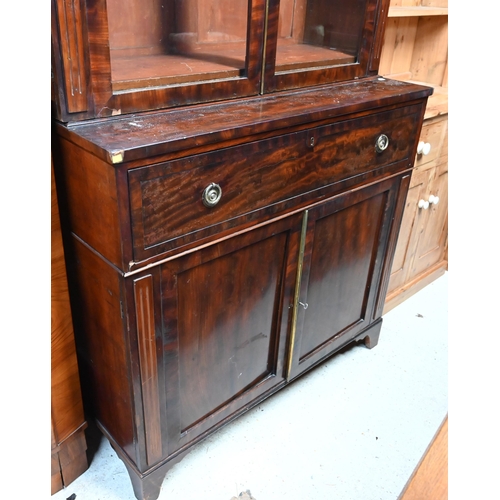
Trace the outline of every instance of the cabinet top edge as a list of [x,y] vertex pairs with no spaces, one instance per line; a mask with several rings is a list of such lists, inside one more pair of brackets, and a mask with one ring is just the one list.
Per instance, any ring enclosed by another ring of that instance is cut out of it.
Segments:
[[379,77],[340,84],[323,86],[295,91],[291,91],[216,103],[198,105],[164,111],[125,115],[68,125],[54,121],[56,134],[66,138],[110,164],[121,164],[129,161],[140,160],[189,148],[202,146],[261,133],[272,132],[289,127],[366,111],[390,105],[399,104],[427,98],[433,93],[432,87]]

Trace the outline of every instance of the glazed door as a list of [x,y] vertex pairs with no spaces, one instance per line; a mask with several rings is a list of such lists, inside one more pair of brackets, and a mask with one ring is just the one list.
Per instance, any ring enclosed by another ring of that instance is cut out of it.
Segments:
[[264,92],[309,86],[359,78],[370,74],[371,59],[374,55],[375,48],[377,5],[382,0],[270,0],[265,63]]
[[[214,427],[234,417],[243,409],[284,382],[284,363],[288,325],[290,314],[288,304],[292,303],[301,218],[293,216],[232,238],[161,265],[159,277],[151,280],[152,287],[156,279],[160,281],[161,306],[161,357],[156,359],[158,384],[151,385],[152,394],[148,396],[148,389],[143,390],[143,400],[154,402],[144,414],[145,427],[152,426],[157,432],[149,432],[150,436],[161,435],[161,446],[154,439],[148,445],[148,432],[146,427],[146,452],[151,449],[147,460],[150,466],[163,457],[169,456]],[[152,358],[144,355],[141,361],[146,367]],[[139,346],[141,335],[139,321]]]
[[387,284],[387,277],[397,235],[394,228],[401,215],[409,180],[407,176],[387,180],[357,191],[339,196],[311,209],[305,214],[303,248],[301,261],[300,284],[295,302],[296,318],[290,367],[289,378],[294,377],[353,339],[380,316]]
[[247,0],[107,0],[107,17],[109,34],[111,65],[111,74],[113,90],[118,92],[168,86],[199,84],[216,81],[222,83],[240,79],[240,86],[245,87],[249,80],[257,76],[255,71],[250,70],[257,61],[251,56],[247,62],[248,44],[247,38],[249,22],[253,29],[258,28],[249,15],[251,1]]
[[52,0],[53,71],[58,88],[54,90],[58,118],[66,122],[245,97],[280,90],[300,88],[376,75],[383,31],[383,23],[389,0],[87,0]]
[[68,112],[62,119],[67,121],[174,107],[189,104],[255,95],[259,94],[264,40],[265,0],[85,0],[85,11],[77,0],[52,0],[54,17],[57,25],[53,25],[54,68],[65,91]]

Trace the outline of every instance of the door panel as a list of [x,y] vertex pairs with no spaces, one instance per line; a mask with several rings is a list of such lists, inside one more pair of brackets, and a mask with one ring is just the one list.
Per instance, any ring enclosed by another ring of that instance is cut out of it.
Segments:
[[447,162],[433,169],[431,174],[432,176],[428,186],[426,200],[430,199],[431,195],[440,199],[437,204],[430,203],[429,207],[422,215],[422,230],[419,237],[415,258],[412,262],[411,277],[415,277],[440,262],[443,258],[447,237],[447,232],[448,212],[447,207],[448,203],[447,196],[448,173]]
[[377,299],[386,250],[388,245],[400,179],[392,179],[346,195],[335,198],[309,211],[307,240],[305,249],[300,292],[299,296],[296,332],[293,350],[291,376],[297,375],[354,338],[370,325]]
[[270,0],[264,73],[264,91],[269,92],[361,78],[369,74],[369,63],[376,30],[377,0],[352,0],[348,2],[333,0],[303,0],[294,2],[282,0]]
[[298,217],[290,217],[161,265],[164,332],[164,366],[169,366],[165,378],[165,384],[168,430],[168,455],[180,448],[216,425],[231,417],[245,406],[283,382],[283,362],[285,355],[285,342],[288,326],[289,308],[282,305],[292,303],[293,285],[296,269],[296,257],[300,225]]
[[[282,270],[286,235],[283,233],[277,236],[254,244],[179,273],[177,277],[180,387],[181,395],[181,420],[185,430],[248,388],[254,386],[275,372],[277,343],[274,314],[279,296],[280,275]],[[266,259],[259,263],[260,255],[268,255]],[[200,293],[200,284],[204,292]]]

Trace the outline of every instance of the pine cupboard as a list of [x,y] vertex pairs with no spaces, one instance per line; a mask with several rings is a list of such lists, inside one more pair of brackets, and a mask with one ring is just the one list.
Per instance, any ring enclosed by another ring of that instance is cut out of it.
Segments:
[[423,125],[419,143],[422,148],[427,147],[426,153],[417,153],[414,170],[405,207],[402,224],[394,259],[384,311],[388,311],[443,274],[447,268],[448,216],[447,204],[448,198],[448,179],[447,130],[448,120],[446,115],[425,120]]
[[[86,400],[94,418],[127,467],[137,499],[157,499],[165,474],[192,446],[350,343],[362,341],[371,349],[378,342],[387,287],[427,100],[433,90],[426,86],[386,79],[378,75],[381,39],[389,2],[372,0],[325,2],[250,1],[246,2],[120,2],[88,1],[75,4],[53,1],[53,146],[57,184],[64,212],[65,241],[73,311],[82,375],[90,388]],[[81,76],[80,93],[72,90],[76,74]]]
[[388,78],[433,86],[433,94],[428,100],[415,160],[415,170],[412,178],[390,280],[384,313],[388,311],[443,274],[448,268],[447,236],[448,222],[448,156],[447,152],[448,128],[448,0],[391,0],[380,62],[380,73]]

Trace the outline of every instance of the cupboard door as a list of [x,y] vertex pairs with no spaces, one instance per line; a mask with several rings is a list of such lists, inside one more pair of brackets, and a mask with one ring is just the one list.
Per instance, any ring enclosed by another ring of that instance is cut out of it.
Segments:
[[348,2],[341,0],[270,0],[265,63],[264,89],[266,92],[348,80],[368,75],[376,28],[377,0],[352,0]]
[[420,208],[421,226],[421,231],[419,235],[415,256],[412,262],[410,273],[410,278],[413,278],[425,272],[443,260],[447,240],[448,202],[448,164],[445,162],[438,165],[429,172],[430,178],[425,199],[429,204],[428,208],[424,209]]
[[[65,121],[87,117],[96,118],[109,116],[254,95],[259,94],[264,40],[265,0],[86,0],[85,32],[88,36],[80,46],[83,58],[87,60],[91,83],[83,91],[91,87],[93,106],[86,115],[71,115],[77,111],[88,109],[71,107],[71,99],[61,118]],[[62,26],[65,15],[57,1],[54,10],[54,18]],[[54,27],[53,36],[56,50],[63,41],[64,36]],[[76,0],[67,0],[68,5],[74,9],[81,3]],[[80,69],[83,76],[88,72]]]
[[[161,86],[200,83],[216,80],[225,81],[248,75],[247,52],[247,34],[250,18],[249,0],[150,0],[146,1],[128,0],[107,0],[107,14],[113,91],[129,91]],[[255,30],[256,24],[250,24]]]
[[297,310],[297,320],[292,352],[290,376],[294,377],[355,338],[379,316],[381,295],[385,293],[383,276],[388,272],[397,230],[393,222],[401,210],[406,188],[399,190],[400,178],[394,178],[332,199],[308,211],[307,218],[307,230],[304,251],[300,289],[296,302]]
[[232,238],[161,265],[161,279],[163,338],[164,393],[166,409],[166,435],[164,450],[170,455],[217,425],[226,422],[257,400],[272,392],[284,381],[284,362],[289,312],[288,304],[292,303],[300,225],[298,217],[292,216]]

